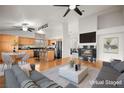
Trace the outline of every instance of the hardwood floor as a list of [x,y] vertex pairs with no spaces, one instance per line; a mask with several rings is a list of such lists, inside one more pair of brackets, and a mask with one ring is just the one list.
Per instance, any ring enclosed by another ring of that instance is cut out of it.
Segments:
[[4,84],[5,80],[3,79],[5,79],[4,76],[0,76],[0,88],[4,88]]
[[[59,59],[52,61],[46,61],[45,59],[39,60],[38,60],[34,58],[31,58],[27,61],[31,64],[36,64],[36,70],[41,71],[47,70],[51,68],[53,68],[60,65],[67,64],[71,59],[72,58],[67,58]],[[75,59],[76,62],[80,62],[82,64],[80,65],[85,65],[86,66],[95,68],[100,69],[102,66],[102,62],[101,61],[97,61],[93,63],[91,62],[84,61],[77,59]],[[1,77],[0,78],[0,88],[4,87],[4,76],[3,76]]]

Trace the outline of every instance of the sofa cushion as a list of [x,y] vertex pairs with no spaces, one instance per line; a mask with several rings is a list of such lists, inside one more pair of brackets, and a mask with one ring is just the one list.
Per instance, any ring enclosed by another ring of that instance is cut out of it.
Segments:
[[[97,82],[102,81],[107,83],[99,84],[93,84],[93,86],[91,87],[96,88],[117,88],[119,87],[115,84],[118,82],[116,82],[119,75],[120,77],[121,73],[113,67],[116,65],[121,63],[123,62],[117,61],[116,62],[114,61],[111,63],[104,62],[103,65],[103,66],[98,75],[96,79],[96,81],[99,81]],[[113,82],[109,84],[108,84],[107,81]]]
[[124,62],[119,62],[121,63],[117,63],[116,66],[115,64],[113,68],[120,72],[120,73],[124,72]]
[[97,75],[99,76],[95,79],[100,80],[110,80],[115,81],[118,77],[118,75],[105,72],[102,72],[102,71]]
[[122,84],[116,86],[124,88],[124,73],[120,75],[117,79],[117,81],[120,81],[121,79]]
[[117,64],[121,62],[122,61],[117,61],[113,60],[115,61],[111,61],[111,66],[113,67]]
[[119,76],[121,73],[111,67],[103,66],[100,72],[103,72],[116,75],[117,76]]
[[64,88],[79,88],[75,85],[70,83]]
[[105,62],[104,60],[103,65],[104,66],[111,67],[111,66],[110,62]]
[[121,62],[123,60],[117,59],[113,59],[113,61],[116,61]]
[[55,81],[49,80],[48,78],[44,78],[40,80],[35,83],[40,86],[42,88],[61,88],[61,86],[54,82]]
[[9,70],[5,70],[5,87],[8,88],[19,88],[20,87],[19,83],[18,83],[16,78],[12,70],[10,68]]
[[96,88],[117,88],[116,83],[115,85],[113,84],[107,84],[106,81],[110,81],[115,82],[118,77],[118,75],[113,74],[101,71],[98,75],[96,79],[97,82],[104,82],[100,84],[93,84],[93,86],[91,87]]
[[31,78],[34,82],[35,81],[36,84],[42,88],[60,88],[62,87],[53,81],[49,79],[39,72],[38,72],[34,70],[34,71],[31,72]]
[[46,78],[46,77],[39,72],[38,72],[34,70],[33,72],[32,70],[30,77],[33,81],[37,81],[41,79]]
[[24,81],[30,79],[25,73],[22,69],[21,71],[21,68],[17,65],[13,65],[12,69],[17,79],[17,80],[19,83],[20,84]]
[[38,87],[33,81],[29,79],[30,80],[26,80],[21,83],[21,88],[38,88]]

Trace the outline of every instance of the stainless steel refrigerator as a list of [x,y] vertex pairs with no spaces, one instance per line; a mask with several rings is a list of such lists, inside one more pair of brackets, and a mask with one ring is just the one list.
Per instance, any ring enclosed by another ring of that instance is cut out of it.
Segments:
[[62,41],[56,41],[55,50],[55,58],[58,59],[62,58]]

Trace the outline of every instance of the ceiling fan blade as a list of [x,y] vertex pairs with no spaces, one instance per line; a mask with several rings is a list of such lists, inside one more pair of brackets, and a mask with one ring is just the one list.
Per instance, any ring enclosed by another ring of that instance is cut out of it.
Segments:
[[38,26],[38,30],[44,29],[48,27],[48,23],[47,23],[43,25],[39,27]]
[[28,31],[32,32],[32,31],[36,29],[32,28],[28,28]]
[[69,5],[55,5],[53,6],[62,7],[69,7]]
[[11,26],[14,28],[22,28],[22,26]]
[[32,30],[28,29],[29,32],[32,32]]
[[78,9],[77,5],[75,9],[74,8],[75,12],[76,12],[80,15],[82,15],[82,12]]
[[63,17],[64,17],[69,13],[70,9],[68,8]]

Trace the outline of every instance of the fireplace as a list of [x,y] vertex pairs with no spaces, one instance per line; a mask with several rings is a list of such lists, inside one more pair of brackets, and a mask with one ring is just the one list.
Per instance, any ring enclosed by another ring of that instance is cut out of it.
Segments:
[[92,50],[88,49],[87,50],[81,51],[81,55],[84,56],[92,56]]
[[79,55],[79,58],[85,61],[95,61],[96,59],[96,48],[79,48],[79,53],[78,51]]

